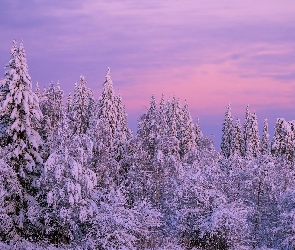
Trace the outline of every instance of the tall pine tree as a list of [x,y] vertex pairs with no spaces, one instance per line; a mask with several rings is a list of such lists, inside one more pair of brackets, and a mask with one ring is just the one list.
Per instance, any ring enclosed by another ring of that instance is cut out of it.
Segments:
[[243,142],[243,138],[241,126],[240,120],[239,117],[236,121],[236,123],[233,132],[233,139],[232,154],[238,156],[242,156]]
[[226,111],[223,124],[222,131],[221,151],[224,157],[228,158],[230,155],[232,151],[233,132],[233,118],[231,114],[231,109],[230,104],[229,104]]
[[36,187],[36,182],[37,178],[40,173],[40,164],[42,161],[39,151],[41,144],[41,138],[35,128],[37,123],[43,117],[39,106],[38,97],[32,91],[31,77],[29,75],[25,52],[22,42],[18,49],[16,41],[14,41],[11,53],[11,58],[6,67],[5,75],[6,79],[2,82],[1,91],[1,100],[0,119],[2,124],[3,122],[6,145],[9,149],[10,153],[7,157],[9,163],[17,174],[21,184],[29,193],[33,194]]
[[261,154],[264,155],[268,154],[269,152],[269,137],[268,126],[268,122],[266,118],[264,121],[263,132],[263,134],[261,142]]
[[89,119],[92,107],[94,104],[93,94],[91,90],[86,86],[87,83],[84,76],[80,76],[80,82],[76,84],[74,91],[73,99],[72,103],[71,112],[70,118],[72,125],[73,134],[85,134],[87,130],[89,127]]

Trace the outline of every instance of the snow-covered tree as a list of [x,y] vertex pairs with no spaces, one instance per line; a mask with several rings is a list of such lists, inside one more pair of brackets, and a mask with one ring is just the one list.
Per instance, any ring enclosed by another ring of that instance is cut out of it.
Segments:
[[132,136],[130,131],[127,126],[127,115],[125,111],[125,108],[122,103],[122,99],[120,95],[116,95],[115,98],[117,110],[117,125],[113,136],[113,140],[112,157],[113,158],[118,162],[121,162],[125,156],[126,152],[126,143],[130,140]]
[[122,98],[120,94],[119,94],[115,96],[116,105],[117,109],[117,116],[118,126],[117,130],[119,130],[122,134],[124,141],[128,141],[132,137],[132,133],[130,129],[128,127],[127,115],[126,112],[124,104],[123,106]]
[[40,100],[41,95],[39,85],[38,81],[36,84],[35,93],[39,100]]
[[159,115],[158,119],[159,127],[160,131],[159,132],[160,136],[167,136],[168,129],[167,118],[166,102],[165,97],[163,92],[162,94],[158,109]]
[[258,123],[256,113],[253,113],[251,116],[251,123],[250,121],[251,127],[247,129],[249,132],[246,145],[246,157],[257,157],[260,152],[260,140],[258,127]]
[[98,107],[97,111],[98,113],[97,118],[100,119],[104,119],[109,122],[109,129],[112,136],[115,132],[118,121],[117,119],[118,115],[117,116],[116,98],[113,87],[113,85],[110,74],[110,69],[109,67],[106,73],[105,80],[103,86],[103,91],[98,103]]
[[201,130],[200,123],[200,122],[199,118],[198,118],[195,125],[195,131],[196,139],[196,143],[198,146],[203,136],[203,134]]
[[[169,108],[168,111],[168,124],[170,125],[171,122],[170,130],[171,128],[171,135],[174,136],[176,132],[176,137],[179,141],[180,143],[181,139],[181,126],[183,119],[183,114],[180,102],[180,100],[174,96],[170,105],[171,106],[166,106]],[[179,151],[180,153],[180,148]]]
[[44,117],[45,115],[49,121],[50,128],[48,128],[48,132],[50,136],[51,136],[54,131],[55,130],[58,123],[62,116],[63,103],[62,102],[63,96],[63,92],[60,88],[60,83],[58,82],[56,86],[51,81],[49,85],[45,90],[42,95],[40,99],[40,108]]
[[196,137],[194,129],[194,125],[189,111],[188,105],[186,100],[185,99],[185,104],[182,110],[182,119],[180,127],[181,129],[180,148],[180,152],[181,156],[183,156],[191,150],[193,150],[196,146]]
[[182,119],[181,118],[181,111],[179,102],[177,101],[175,97],[174,97],[172,101],[167,101],[166,105],[166,109],[168,129],[168,134],[170,142],[170,153],[174,155],[174,157],[179,158],[180,158],[180,153],[179,155],[180,149],[180,124]]
[[231,110],[230,103],[227,107],[227,108],[224,119],[222,130],[222,134],[221,149],[221,153],[222,153],[224,157],[228,158],[230,155],[232,150],[233,134],[233,118],[231,114]]
[[67,99],[64,112],[69,118],[69,116],[72,110],[72,97],[71,93],[69,93]]
[[41,137],[44,142],[43,146],[42,157],[45,161],[53,150],[55,150],[54,146],[55,144],[57,134],[58,126],[62,118],[63,114],[63,96],[64,94],[60,87],[59,80],[55,86],[52,81],[50,82],[48,88],[44,88],[43,94],[39,97],[40,108],[42,112],[43,116],[39,126],[38,131]]
[[156,152],[157,137],[158,139],[160,131],[160,130],[158,122],[158,117],[159,115],[157,106],[154,94],[151,98],[150,105],[149,109],[148,109],[147,113],[142,115],[139,120],[137,132],[137,139],[138,137],[140,141],[141,139],[141,144],[148,154],[151,160]]
[[[127,115],[120,95],[116,95],[113,88],[113,85],[110,74],[110,69],[108,68],[103,86],[103,91],[98,101],[95,106],[90,113],[92,117],[91,116],[90,127],[88,133],[89,133],[97,137],[96,133],[102,134],[102,131],[98,131],[99,127],[102,128],[101,124],[104,123],[104,127],[103,130],[107,129],[110,131],[105,131],[108,138],[108,142],[109,146],[105,145],[108,149],[111,158],[119,162],[123,159],[125,154],[126,144],[132,137],[132,131],[128,128],[127,119]],[[95,130],[97,132],[90,132]]]
[[233,130],[233,138],[232,151],[231,155],[242,156],[243,142],[243,136],[241,126],[240,120],[239,117],[236,121],[236,123]]
[[89,127],[89,119],[91,110],[94,102],[93,95],[92,91],[88,88],[86,86],[86,82],[84,76],[80,76],[80,82],[76,84],[74,91],[73,99],[72,103],[70,119],[71,119],[73,133],[76,134],[85,134],[87,130]]
[[264,121],[263,132],[263,134],[261,142],[261,154],[263,154],[264,155],[269,153],[269,137],[268,126],[268,122],[266,118]]
[[247,147],[251,132],[251,114],[249,109],[249,105],[247,105],[245,114],[245,118],[243,126],[244,140],[243,153],[244,157],[246,155]]
[[36,130],[36,125],[41,120],[42,116],[39,106],[38,97],[32,91],[31,79],[28,73],[28,69],[25,52],[22,42],[18,49],[17,44],[14,40],[11,52],[11,58],[6,67],[5,78],[2,82],[1,91],[1,98],[0,119],[3,127],[2,130],[5,136],[5,144],[9,149],[8,163],[14,170],[16,172],[21,184],[28,192],[32,194],[36,191],[37,185],[36,181],[40,172],[40,164],[42,161],[39,151],[41,144],[41,140],[40,136]]
[[292,161],[294,158],[294,123],[285,121],[285,119],[279,118],[278,117],[275,127],[274,136],[271,145],[271,151],[274,156],[278,157],[282,157],[286,159],[287,160]]

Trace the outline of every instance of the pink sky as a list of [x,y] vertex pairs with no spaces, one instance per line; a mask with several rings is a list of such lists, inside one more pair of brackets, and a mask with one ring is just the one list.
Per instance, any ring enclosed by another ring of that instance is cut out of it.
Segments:
[[221,126],[226,105],[231,102],[234,116],[243,119],[246,105],[250,103],[250,109],[257,112],[260,125],[266,116],[269,120],[271,134],[277,117],[284,117],[288,120],[294,119],[295,95],[295,1],[291,0],[279,1],[272,0],[250,1],[207,1],[203,0],[195,1],[90,1],[40,1],[2,0],[0,4],[0,65],[5,66],[9,59],[9,53],[13,39],[23,40],[27,53],[30,74],[34,84],[38,81],[41,86],[47,86],[49,82],[59,80],[66,94],[72,91],[75,83],[82,73],[98,98],[101,91],[106,69],[110,67],[115,90],[120,91],[128,113],[130,126],[135,129],[139,114],[143,112],[143,107],[148,105],[151,95],[155,94],[159,101],[162,91],[167,98],[175,95],[183,102],[187,98],[194,121],[199,116],[203,132],[208,135],[214,134],[218,149],[221,135]]

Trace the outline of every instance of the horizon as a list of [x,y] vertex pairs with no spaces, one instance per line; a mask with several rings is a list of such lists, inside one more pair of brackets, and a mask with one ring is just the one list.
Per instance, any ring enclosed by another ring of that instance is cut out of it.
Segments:
[[[284,4],[273,1],[238,3],[230,1],[214,2],[199,1],[188,4],[179,1],[138,3],[133,1],[104,3],[95,3],[91,1],[65,3],[40,1],[38,5],[33,1],[1,1],[0,6],[0,24],[2,32],[0,39],[0,66],[4,67],[9,61],[9,52],[14,38],[23,40],[27,55],[27,59],[34,90],[37,81],[42,89],[47,86],[51,80],[55,83],[59,80],[66,97],[73,89],[81,74],[85,76],[89,88],[93,90],[96,99],[100,95],[106,69],[110,67],[115,91],[121,94],[128,116],[129,127],[135,131],[138,117],[143,111],[144,106],[148,107],[152,94],[156,95],[157,104],[163,91],[166,98],[176,96],[183,103],[186,98],[194,121],[199,118],[203,133],[209,137],[213,133],[216,149],[220,147],[222,123],[227,104],[231,103],[233,118],[239,117],[243,124],[246,106],[250,104],[250,111],[257,113],[260,133],[263,126],[263,119],[268,118],[270,135],[272,139],[276,119],[281,117],[289,121],[294,119],[295,48],[293,44],[295,23],[295,2],[284,0]],[[15,18],[8,18],[13,14]]]

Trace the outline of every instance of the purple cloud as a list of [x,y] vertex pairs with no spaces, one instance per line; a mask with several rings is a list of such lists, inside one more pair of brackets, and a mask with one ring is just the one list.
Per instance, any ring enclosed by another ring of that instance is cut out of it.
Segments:
[[[286,0],[283,5],[277,1],[259,2],[240,2],[224,1],[220,2],[200,1],[187,3],[179,1],[108,1],[37,1],[33,0],[23,1],[18,0],[12,1],[5,0],[0,2],[0,66],[4,67],[8,61],[12,38],[23,39],[26,50],[29,68],[34,84],[39,81],[41,87],[47,85],[52,79],[55,83],[58,79],[66,93],[70,92],[81,73],[85,76],[89,86],[94,89],[96,94],[100,94],[106,68],[110,65],[115,88],[121,92],[131,118],[133,128],[142,106],[148,105],[150,95],[154,92],[159,96],[163,90],[169,95],[178,95],[183,101],[187,96],[194,118],[212,110],[212,115],[207,116],[204,129],[208,129],[208,134],[217,134],[221,132],[220,111],[234,96],[255,91],[260,78],[270,79],[272,85],[292,84],[294,77],[294,54],[295,2]],[[263,107],[261,116],[266,116],[267,112],[272,113],[274,105],[280,107],[280,114],[288,113],[287,109],[292,103],[280,105],[280,98],[273,98],[273,103],[268,103],[265,108],[264,98],[259,105],[255,103],[256,107]],[[213,109],[205,99],[215,100],[218,95],[220,100],[215,105],[223,106]],[[244,87],[233,89],[229,82],[234,81]],[[245,106],[245,99],[241,98],[238,106]],[[288,95],[288,91],[282,89],[280,95]],[[271,96],[274,92],[266,91],[265,95]],[[244,80],[249,80],[248,88]],[[189,87],[193,89],[181,90]],[[136,108],[128,110],[131,106]],[[201,99],[198,103],[197,98]]]

